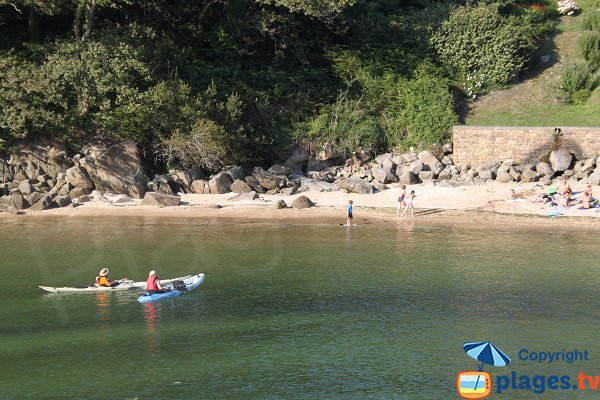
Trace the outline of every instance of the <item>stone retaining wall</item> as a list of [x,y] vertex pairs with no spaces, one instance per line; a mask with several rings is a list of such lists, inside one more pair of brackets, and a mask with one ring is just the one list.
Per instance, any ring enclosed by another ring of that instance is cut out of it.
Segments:
[[453,127],[453,156],[455,164],[477,164],[488,161],[507,160],[511,159],[520,164],[538,161],[555,149],[566,148],[580,159],[592,157],[600,155],[600,127],[560,127],[561,135],[555,138],[554,131],[555,127],[503,127],[481,126],[462,126]]

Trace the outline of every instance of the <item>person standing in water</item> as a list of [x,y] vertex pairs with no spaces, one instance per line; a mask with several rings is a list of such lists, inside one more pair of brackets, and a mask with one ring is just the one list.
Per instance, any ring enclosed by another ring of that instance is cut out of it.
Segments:
[[404,215],[409,208],[411,209],[411,217],[414,217],[414,208],[413,201],[416,196],[415,192],[413,189],[406,197],[405,201],[406,205],[406,207],[402,213],[400,217],[404,216]]
[[351,200],[349,200],[347,207],[347,222],[346,226],[352,226],[353,214],[353,201]]
[[406,197],[406,185],[402,185],[402,190],[400,195],[397,201],[398,205],[397,206],[397,217],[398,217],[403,206],[406,207],[405,199]]

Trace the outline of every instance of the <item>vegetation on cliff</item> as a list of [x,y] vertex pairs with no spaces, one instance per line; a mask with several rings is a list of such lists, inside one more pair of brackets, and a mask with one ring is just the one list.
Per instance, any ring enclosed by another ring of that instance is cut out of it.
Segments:
[[134,139],[159,161],[215,169],[226,163],[258,164],[270,162],[295,142],[314,148],[330,143],[341,156],[360,149],[376,150],[425,146],[447,140],[451,126],[459,120],[462,100],[511,83],[525,69],[541,38],[548,33],[557,14],[555,1],[505,0],[465,1],[453,0],[207,0],[188,2],[109,0],[0,0],[0,146],[6,147],[19,138],[45,135],[76,143],[96,135]]

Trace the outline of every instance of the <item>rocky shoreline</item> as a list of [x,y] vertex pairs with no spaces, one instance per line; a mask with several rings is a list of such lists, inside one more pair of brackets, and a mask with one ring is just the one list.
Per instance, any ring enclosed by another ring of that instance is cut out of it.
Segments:
[[[107,144],[97,140],[84,146],[75,154],[69,154],[66,148],[53,144],[30,144],[22,147],[5,161],[0,161],[0,211],[17,213],[25,209],[39,211],[51,208],[70,207],[93,200],[100,202],[126,202],[142,198],[141,204],[165,207],[181,205],[181,194],[215,194],[240,193],[239,200],[255,200],[260,194],[289,196],[305,192],[329,192],[340,191],[345,193],[372,194],[387,190],[391,184],[407,185],[424,184],[447,188],[483,185],[493,181],[503,183],[537,183],[543,186],[556,184],[558,179],[566,178],[573,183],[600,185],[600,158],[590,158],[579,160],[565,149],[552,151],[547,161],[520,165],[511,160],[482,163],[478,165],[453,164],[451,144],[419,152],[400,154],[388,153],[375,156],[366,152],[358,153],[343,161],[326,148],[314,156],[299,147],[284,161],[269,168],[254,167],[250,171],[238,166],[229,166],[210,176],[200,169],[174,170],[161,174],[152,174],[137,145],[130,140]],[[309,208],[315,204],[305,195],[294,199],[293,208]],[[274,208],[288,208],[285,200],[275,202]],[[110,194],[121,194],[117,199],[107,200]]]

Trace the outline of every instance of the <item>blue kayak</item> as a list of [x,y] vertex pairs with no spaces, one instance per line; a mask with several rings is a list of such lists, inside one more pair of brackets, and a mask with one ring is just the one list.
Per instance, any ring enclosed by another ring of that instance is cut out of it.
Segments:
[[145,293],[138,298],[138,302],[143,303],[155,301],[178,296],[182,295],[196,288],[202,284],[205,278],[204,274],[197,274],[189,277],[178,281],[175,281],[165,287],[168,291],[161,293],[151,294]]

